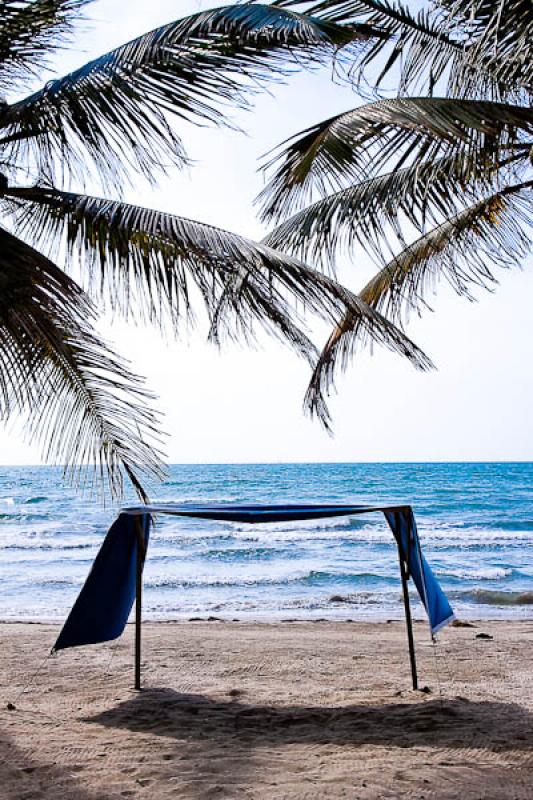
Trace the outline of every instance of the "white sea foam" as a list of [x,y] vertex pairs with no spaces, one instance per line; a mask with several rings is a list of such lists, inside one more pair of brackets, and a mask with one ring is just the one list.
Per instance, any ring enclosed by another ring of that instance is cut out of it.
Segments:
[[513,568],[508,568],[487,566],[487,567],[477,569],[449,568],[434,568],[435,575],[453,577],[468,580],[495,580],[502,579],[513,574]]

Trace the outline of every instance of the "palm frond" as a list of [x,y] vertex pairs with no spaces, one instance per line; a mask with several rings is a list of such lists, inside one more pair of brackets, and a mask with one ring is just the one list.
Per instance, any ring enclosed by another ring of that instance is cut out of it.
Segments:
[[504,94],[524,90],[531,97],[533,93],[533,63],[532,54],[533,28],[533,4],[528,0],[506,0],[500,3],[489,0],[440,0],[440,4],[448,13],[449,25],[461,26],[469,38],[460,69],[451,73],[450,90],[458,94],[474,91],[481,71],[489,72]]
[[87,196],[34,187],[30,189],[6,189],[7,199],[11,198],[17,232],[36,241],[61,241],[62,234],[66,235],[67,254],[80,257],[89,278],[89,286],[101,300],[105,296],[113,307],[127,316],[135,315],[135,308],[140,308],[151,321],[162,324],[168,319],[177,332],[183,319],[191,319],[191,299],[197,290],[203,299],[210,325],[210,338],[218,342],[224,337],[252,337],[257,323],[294,347],[312,361],[317,351],[305,334],[300,309],[334,323],[348,311],[358,317],[372,339],[402,352],[411,346],[403,341],[403,335],[373,311],[364,319],[367,309],[355,295],[327,276],[288,256],[234,234],[203,224],[160,212]]
[[[533,180],[506,188],[476,203],[432,230],[407,247],[378,273],[364,288],[359,296],[371,308],[385,315],[392,322],[401,322],[406,311],[427,308],[426,296],[440,278],[446,279],[459,294],[471,298],[471,285],[488,288],[496,282],[493,273],[495,267],[507,268],[519,265],[532,243],[526,232],[531,219]],[[345,370],[354,355],[356,347],[366,339],[366,332],[357,319],[348,312],[334,330],[319,357],[306,394],[306,403],[312,412],[324,417],[327,413],[325,397],[333,381],[337,367]]]
[[11,89],[13,82],[22,82],[37,75],[39,70],[46,66],[48,54],[59,47],[68,38],[74,21],[79,18],[81,10],[93,0],[0,0],[0,92],[4,93]]
[[482,101],[421,97],[377,101],[333,117],[284,142],[264,168],[276,168],[272,178],[257,199],[262,205],[262,219],[278,219],[292,214],[311,197],[314,188],[323,194],[343,186],[346,181],[352,182],[366,179],[376,168],[388,163],[397,171],[404,163],[423,159],[428,162],[465,153],[472,158],[497,160],[512,147],[522,147],[525,155],[529,145],[524,139],[524,132],[531,134],[533,130],[533,109],[514,105]]
[[32,156],[45,174],[50,175],[51,165],[60,164],[82,180],[87,170],[87,156],[92,160],[101,179],[115,184],[123,179],[122,171],[127,164],[152,179],[157,170],[171,164],[184,164],[185,155],[179,138],[170,127],[166,112],[192,122],[230,123],[223,106],[247,106],[249,94],[261,84],[283,75],[292,65],[318,63],[332,55],[334,48],[345,46],[367,35],[267,5],[248,4],[229,6],[203,12],[160,27],[94,60],[63,78],[50,82],[41,90],[15,104],[0,109],[0,127],[5,131],[1,141],[11,161]]
[[407,358],[416,369],[423,371],[431,370],[435,366],[425,353],[397,327],[374,309],[359,296],[359,309],[357,314],[350,310],[336,324],[335,328],[315,364],[303,404],[313,417],[315,414],[327,430],[331,430],[331,416],[328,409],[326,397],[333,384],[337,366],[346,369],[352,358],[357,344],[362,347],[370,343],[376,342],[394,352]]
[[193,303],[198,292],[203,301],[211,326],[211,337],[218,341],[223,335],[252,334],[252,323],[257,320],[272,331],[268,315],[269,303],[274,321],[293,317],[295,322],[290,340],[298,347],[307,348],[308,358],[314,353],[314,348],[297,328],[297,303],[323,315],[332,321],[342,308],[348,296],[340,286],[309,270],[302,264],[239,236],[207,225],[166,213],[109,200],[59,191],[55,189],[34,187],[29,189],[8,189],[3,206],[11,196],[16,233],[37,242],[65,243],[68,261],[76,265],[80,262],[87,279],[87,289],[96,300],[106,303],[115,311],[130,319],[138,317],[165,328],[168,324],[178,334],[184,322],[194,323]]
[[507,187],[476,202],[417,239],[386,265],[362,290],[361,295],[369,304],[395,321],[399,321],[403,311],[411,309],[419,312],[425,305],[425,296],[439,278],[445,278],[458,294],[471,298],[470,289],[471,285],[487,288],[495,284],[494,269],[515,267],[526,255],[531,245],[531,239],[527,232],[533,206],[533,180]]
[[394,82],[399,94],[422,89],[431,94],[441,77],[447,82],[447,94],[457,97],[509,100],[518,98],[524,91],[531,96],[533,71],[530,43],[533,37],[533,12],[530,0],[512,0],[501,2],[478,0],[439,0],[413,13],[408,4],[391,0],[282,0],[278,4],[282,7],[297,8],[303,12],[348,26],[352,24],[366,24],[379,27],[383,34],[381,39],[368,42],[358,55],[349,74],[360,90],[369,79],[376,91],[382,88],[385,80],[394,69]]
[[404,222],[422,232],[428,221],[435,222],[443,216],[451,216],[481,189],[487,190],[492,184],[500,166],[487,159],[479,163],[460,152],[457,157],[452,156],[438,160],[413,164],[405,168],[374,177],[334,193],[312,204],[279,225],[264,238],[264,244],[312,263],[320,263],[328,269],[334,269],[337,251],[354,254],[356,245],[369,249],[382,261],[388,252],[390,257],[394,242],[405,243]]
[[384,0],[281,0],[274,4],[286,8],[299,8],[304,13],[348,27],[365,24],[380,31],[382,36],[367,41],[348,71],[348,75],[360,91],[367,83],[367,70],[372,67],[372,84],[375,91],[382,87],[393,69],[401,62],[399,76],[395,74],[395,87],[400,95],[415,87],[419,90],[426,88],[431,93],[434,86],[444,74],[449,71],[450,65],[461,59],[464,45],[444,23],[444,15],[438,13],[434,5],[429,9],[423,8],[413,12],[407,4]]
[[143,485],[146,478],[160,478],[162,473],[158,450],[157,418],[146,403],[151,399],[139,378],[101,342],[90,323],[94,315],[93,307],[80,287],[44,256],[5,230],[0,228],[0,392],[0,416],[4,421],[14,415],[23,415],[28,421],[28,433],[32,441],[40,441],[45,459],[63,464],[66,477],[73,482],[86,483],[91,474],[100,487],[107,487],[115,499],[122,495],[125,477],[131,481],[141,498],[146,497]]

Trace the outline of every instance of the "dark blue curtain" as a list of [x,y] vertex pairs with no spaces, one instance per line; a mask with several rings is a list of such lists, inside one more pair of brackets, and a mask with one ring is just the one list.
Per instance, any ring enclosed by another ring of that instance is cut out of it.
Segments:
[[136,575],[137,555],[139,543],[137,529],[139,523],[144,540],[143,557],[146,551],[149,537],[150,517],[149,513],[139,517],[121,514],[111,526],[97,555],[91,570],[55,644],[53,650],[102,642],[114,639],[121,635],[128,619],[136,595]]

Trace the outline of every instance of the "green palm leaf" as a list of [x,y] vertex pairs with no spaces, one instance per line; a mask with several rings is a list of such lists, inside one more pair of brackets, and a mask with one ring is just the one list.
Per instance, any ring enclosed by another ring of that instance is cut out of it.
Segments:
[[[525,229],[531,221],[533,180],[506,188],[474,204],[418,239],[387,264],[360,292],[361,299],[372,308],[384,314],[393,322],[400,322],[403,315],[410,310],[420,311],[427,306],[425,296],[440,278],[445,278],[459,294],[471,298],[470,290],[472,285],[488,288],[495,283],[494,267],[507,268],[521,264],[531,245]],[[306,402],[311,410],[327,420],[326,394],[333,381],[337,365],[345,369],[350,362],[358,344],[365,341],[366,332],[349,312],[336,327],[326,344],[315,367],[306,395]]]
[[[366,81],[366,73],[369,67],[373,67],[372,84],[377,88],[382,86],[397,63],[401,60],[398,92],[402,94],[415,84],[419,89],[425,86],[431,89],[453,63],[462,58],[463,48],[460,40],[456,40],[440,16],[432,9],[420,9],[414,14],[405,3],[382,0],[322,0],[318,2],[297,0],[280,0],[274,4],[284,8],[300,8],[302,12],[346,26],[365,24],[380,31],[380,37],[369,40],[360,51],[359,57],[347,72],[351,80],[355,80],[358,89],[362,89]],[[376,79],[376,65],[380,71]]]
[[533,35],[533,7],[530,0],[507,0],[500,2],[486,0],[440,0],[414,13],[407,4],[392,0],[278,0],[281,7],[297,8],[306,13],[344,25],[365,24],[379,27],[383,37],[368,42],[353,65],[349,74],[361,89],[369,79],[376,89],[384,87],[385,78],[392,77],[400,95],[423,87],[430,95],[441,78],[447,81],[447,93],[456,97],[472,97],[505,100],[525,94],[531,96],[533,80],[533,63],[530,52]]
[[458,294],[470,297],[470,285],[487,288],[496,282],[493,273],[495,267],[508,268],[515,266],[525,257],[531,245],[527,232],[533,207],[533,180],[513,186],[507,187],[480,200],[440,224],[408,246],[382,269],[362,290],[361,295],[372,307],[380,310],[390,318],[398,321],[404,308],[419,311],[425,304],[424,299],[428,289],[433,287],[438,278],[444,277]]
[[450,90],[461,95],[475,90],[481,72],[488,72],[500,89],[501,95],[524,91],[531,98],[533,91],[533,60],[531,56],[531,43],[533,39],[533,4],[528,0],[509,0],[497,3],[486,0],[441,0],[441,5],[448,10],[450,24],[460,25],[468,35],[468,42],[462,63],[463,68],[451,73]]
[[359,314],[349,311],[340,319],[315,364],[309,385],[306,392],[304,404],[313,417],[315,414],[327,430],[331,432],[331,417],[327,404],[326,395],[333,385],[336,368],[339,364],[344,371],[351,361],[357,344],[363,347],[371,343],[376,342],[394,352],[407,358],[418,370],[425,371],[433,369],[434,365],[425,353],[397,327],[365,302],[361,294],[359,298]]
[[514,105],[481,101],[423,97],[377,101],[331,118],[303,132],[272,158],[265,168],[277,167],[273,177],[258,199],[263,204],[262,215],[264,219],[277,219],[292,213],[310,197],[314,188],[324,194],[348,181],[352,182],[368,178],[368,173],[389,161],[396,172],[407,159],[412,163],[421,159],[428,162],[465,153],[471,158],[498,160],[511,149],[521,148],[525,158],[530,145],[522,134],[533,132],[533,109]]
[[0,141],[12,162],[32,156],[44,174],[50,175],[53,165],[67,167],[81,180],[87,172],[87,155],[94,164],[101,179],[115,185],[123,179],[122,171],[128,164],[152,179],[155,171],[170,163],[184,164],[185,156],[179,137],[172,131],[166,117],[167,112],[189,121],[222,123],[229,122],[220,105],[247,105],[247,94],[260,84],[282,74],[292,64],[317,61],[331,56],[334,47],[340,47],[358,39],[358,34],[327,22],[304,17],[293,12],[256,3],[224,7],[200,13],[160,27],[92,61],[69,75],[49,83],[43,89],[12,105],[0,109],[0,125],[5,135]]
[[63,464],[67,478],[74,482],[86,483],[91,473],[101,487],[107,487],[115,498],[121,495],[125,478],[130,479],[142,499],[146,497],[142,484],[146,477],[161,478],[162,472],[158,451],[157,418],[146,404],[150,397],[139,378],[132,374],[125,363],[110,353],[89,324],[94,315],[93,307],[81,289],[52,262],[4,229],[0,229],[0,405],[1,419],[23,415],[28,421],[28,433],[31,439],[41,443],[45,458]]

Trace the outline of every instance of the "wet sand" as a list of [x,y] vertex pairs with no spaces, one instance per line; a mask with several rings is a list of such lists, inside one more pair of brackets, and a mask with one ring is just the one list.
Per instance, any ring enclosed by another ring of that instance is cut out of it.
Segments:
[[[428,691],[411,692],[404,623],[296,622],[254,624],[238,622],[144,623],[143,692],[133,692],[133,626],[115,643],[65,651],[47,660],[26,693],[18,695],[58,635],[57,625],[1,623],[0,797],[9,800],[107,800],[123,798],[267,798],[314,800],[320,798],[418,798],[422,800],[528,800],[533,797],[533,622],[476,622],[475,626],[444,629],[434,650],[424,623],[415,625],[420,686]],[[494,638],[476,638],[482,632]]]

